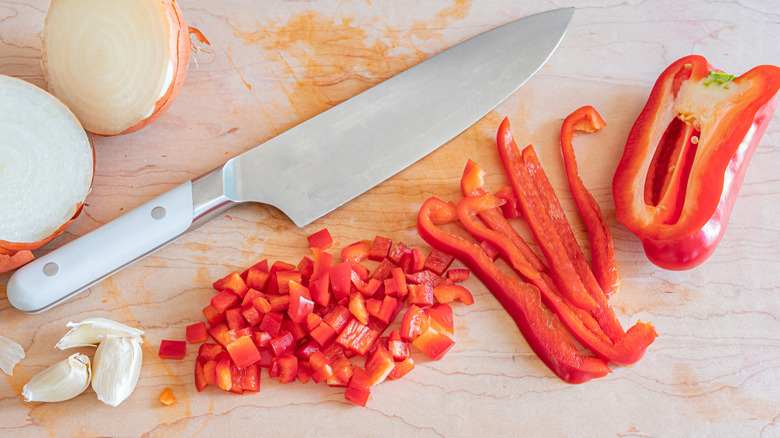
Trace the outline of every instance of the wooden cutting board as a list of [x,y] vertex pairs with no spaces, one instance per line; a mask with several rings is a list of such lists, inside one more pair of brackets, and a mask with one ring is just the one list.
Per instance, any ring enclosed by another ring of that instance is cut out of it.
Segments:
[[[20,313],[4,299],[8,275],[0,276],[0,333],[22,344],[27,354],[12,376],[0,376],[0,434],[11,436],[217,436],[251,432],[287,436],[477,436],[779,436],[780,403],[780,268],[780,184],[775,173],[780,159],[780,116],[775,116],[752,162],[724,240],[707,264],[688,272],[666,272],[648,262],[637,239],[616,221],[610,183],[627,135],[658,74],[671,62],[690,53],[704,54],[714,66],[737,75],[758,64],[780,64],[776,5],[771,2],[697,2],[580,2],[572,26],[555,54],[533,79],[482,120],[426,158],[306,228],[298,229],[276,209],[255,204],[239,207],[97,285],[70,302],[37,316]],[[342,389],[312,384],[281,384],[263,376],[261,393],[236,396],[211,388],[197,394],[193,382],[194,346],[182,362],[156,357],[161,339],[183,339],[186,325],[199,321],[214,279],[264,258],[296,262],[307,253],[306,235],[327,226],[339,247],[380,234],[427,250],[415,229],[416,211],[428,196],[457,201],[459,178],[467,159],[475,159],[487,172],[487,183],[496,189],[507,184],[494,145],[499,121],[508,116],[519,143],[534,145],[584,248],[587,235],[575,209],[564,178],[558,142],[561,119],[581,105],[594,105],[608,123],[603,132],[575,139],[582,178],[601,206],[614,237],[623,288],[610,302],[626,327],[639,319],[654,322],[660,336],[637,365],[615,368],[610,376],[578,386],[561,382],[538,360],[501,306],[474,277],[466,283],[477,301],[470,307],[455,306],[456,346],[438,363],[416,354],[416,369],[403,379],[376,386],[366,409],[345,402]],[[39,255],[67,242],[452,45],[505,22],[554,7],[550,2],[497,0],[359,1],[180,1],[188,25],[199,28],[212,44],[194,52],[180,97],[162,118],[140,132],[116,138],[96,138],[97,175],[83,215]],[[91,389],[71,401],[53,404],[25,403],[19,394],[30,377],[69,354],[53,348],[69,322],[99,315],[145,329],[142,376],[133,395],[116,409],[99,403]],[[45,87],[40,66],[40,36],[48,2],[44,0],[0,1],[0,71]],[[168,408],[156,400],[163,388],[170,387],[179,402]]]

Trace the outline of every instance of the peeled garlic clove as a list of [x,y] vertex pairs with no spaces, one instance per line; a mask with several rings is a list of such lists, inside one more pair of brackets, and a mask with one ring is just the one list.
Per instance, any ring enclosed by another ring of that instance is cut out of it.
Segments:
[[18,344],[0,335],[0,368],[6,375],[13,375],[13,368],[25,357],[25,353],[22,347]]
[[93,362],[93,368],[92,387],[101,401],[112,406],[117,406],[133,392],[139,378],[142,362],[142,352],[138,338],[121,338],[113,336],[107,336],[101,342],[96,351]]
[[70,322],[66,325],[72,329],[57,343],[57,347],[64,350],[69,348],[87,346],[95,346],[108,336],[138,338],[139,343],[143,341],[139,337],[145,332],[105,318],[90,318],[77,323]]
[[22,394],[26,402],[55,402],[69,400],[79,395],[89,387],[91,374],[89,358],[83,354],[77,353],[50,367],[33,377],[23,388]]

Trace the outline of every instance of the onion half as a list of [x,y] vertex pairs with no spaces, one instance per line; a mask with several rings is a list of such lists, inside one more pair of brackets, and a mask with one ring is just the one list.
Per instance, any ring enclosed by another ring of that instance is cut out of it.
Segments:
[[189,31],[176,0],[52,0],[46,15],[42,39],[42,65],[49,91],[63,101],[79,119],[86,130],[97,135],[108,136],[134,132],[154,121],[169,107],[178,94],[186,76],[190,53]]
[[0,75],[0,207],[0,273],[9,271],[33,259],[31,251],[42,246],[64,231],[80,212],[91,187],[94,170],[94,150],[86,133],[73,113],[58,99],[41,89],[20,79]]

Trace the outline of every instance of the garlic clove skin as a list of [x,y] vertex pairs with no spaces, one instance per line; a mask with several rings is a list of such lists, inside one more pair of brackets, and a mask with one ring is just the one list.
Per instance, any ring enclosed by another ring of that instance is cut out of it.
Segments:
[[6,375],[13,375],[13,370],[16,364],[18,364],[25,356],[24,349],[18,344],[0,335],[0,368]]
[[117,406],[125,400],[134,390],[139,378],[142,362],[142,351],[140,345],[139,338],[122,338],[114,336],[106,336],[99,344],[94,357],[93,364],[92,388],[96,393],[100,401],[112,406]]
[[35,376],[23,387],[22,394],[26,402],[57,402],[71,399],[81,394],[89,387],[91,375],[90,362],[88,357],[77,352],[66,359],[51,366]]
[[138,338],[139,343],[143,342],[140,338],[144,331],[104,318],[89,318],[77,323],[69,322],[66,327],[72,327],[65,335],[55,346],[63,350],[74,347],[95,346],[101,342],[107,336]]

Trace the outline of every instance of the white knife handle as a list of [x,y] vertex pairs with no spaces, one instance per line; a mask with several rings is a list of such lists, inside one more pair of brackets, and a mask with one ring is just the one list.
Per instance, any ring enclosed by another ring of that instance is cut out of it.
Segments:
[[30,313],[39,313],[73,296],[138,259],[166,245],[187,231],[193,222],[193,201],[192,182],[189,181],[146,203],[91,232],[43,256],[20,268],[12,275],[7,286],[7,297],[11,304],[18,309]]

